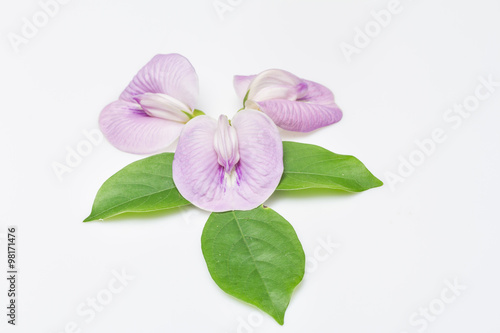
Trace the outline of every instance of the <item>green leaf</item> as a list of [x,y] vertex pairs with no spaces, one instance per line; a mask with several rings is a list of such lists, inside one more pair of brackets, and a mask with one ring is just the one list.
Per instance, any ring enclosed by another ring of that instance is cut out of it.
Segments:
[[351,192],[359,192],[383,185],[382,181],[376,178],[363,164],[363,163],[353,156],[336,154],[321,147],[315,145],[283,141],[284,165],[284,172],[280,183],[276,190],[295,190],[313,188],[324,188],[348,191]]
[[256,306],[271,315],[281,326],[284,322],[284,315],[295,287],[299,284],[303,277],[305,268],[305,255],[300,242],[293,228],[286,220],[273,210],[261,206],[250,211],[232,211],[221,213],[212,213],[205,226],[202,236],[202,251],[210,273],[213,279],[222,290],[231,295]]
[[91,214],[83,221],[86,222],[101,219],[105,219],[126,212],[148,212],[184,206],[190,204],[187,200],[183,198],[176,188],[172,178],[172,165],[174,153],[162,153],[132,163],[116,173],[112,176],[102,185],[97,194],[93,205]]

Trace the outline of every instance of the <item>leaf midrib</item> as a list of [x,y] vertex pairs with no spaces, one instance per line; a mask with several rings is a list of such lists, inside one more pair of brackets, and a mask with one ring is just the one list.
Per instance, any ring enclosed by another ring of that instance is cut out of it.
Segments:
[[[90,215],[86,220],[90,219],[88,218],[93,218],[96,216],[102,215],[109,211],[118,207],[120,207],[129,203],[136,200],[141,199],[155,195],[163,192],[170,191],[174,189],[174,187],[170,187],[172,188],[162,190],[146,195],[134,198],[126,201],[117,205],[111,207],[99,213],[94,215]],[[156,209],[159,210],[163,210],[161,209]]]
[[261,272],[260,272],[256,263],[256,260],[249,246],[241,228],[239,221],[234,211],[232,211],[232,213],[236,222],[241,235],[250,255],[251,255],[252,261],[259,276],[265,288],[266,292],[266,294],[271,303],[273,307],[274,313],[278,316],[279,312],[276,307],[272,299],[271,299],[269,290],[262,276]]
[[[303,172],[285,172],[288,174],[297,174],[315,176],[320,176],[330,178],[337,180],[338,179],[343,180],[347,179],[345,178],[327,175],[325,174],[319,174]],[[353,182],[357,184],[360,188],[364,188],[365,187],[361,185],[358,180],[354,179],[352,179]],[[307,183],[314,184],[320,184],[318,182],[307,181]],[[340,184],[337,184],[344,188],[346,188],[347,187]],[[322,185],[326,186],[327,188],[332,186],[324,185],[326,184],[321,184]],[[305,180],[301,180],[302,182],[306,182]]]

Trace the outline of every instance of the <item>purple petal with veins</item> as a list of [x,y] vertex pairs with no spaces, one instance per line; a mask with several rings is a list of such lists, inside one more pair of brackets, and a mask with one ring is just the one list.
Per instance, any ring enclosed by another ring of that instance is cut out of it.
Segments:
[[235,89],[239,97],[248,96],[244,107],[260,110],[270,116],[277,126],[287,130],[303,132],[308,132],[340,121],[342,117],[342,112],[335,102],[333,93],[328,88],[315,82],[301,79],[291,73],[282,70],[272,69],[263,72],[257,75],[247,76],[235,76],[234,81]]
[[192,118],[188,115],[193,112],[198,93],[198,80],[195,70],[186,58],[178,54],[169,54],[165,55],[157,55],[140,70],[120,96],[119,100],[109,105],[101,112],[100,121],[100,126],[105,136],[109,142],[119,149],[127,152],[141,154],[155,153],[167,147],[178,138],[183,125]]
[[183,56],[179,54],[168,54],[164,55],[160,54],[154,57],[140,70],[120,96],[120,100],[133,101],[135,96],[147,93],[158,93],[165,94],[185,103],[192,109],[194,109],[199,94],[198,79],[196,72],[190,62]]
[[233,83],[237,96],[242,100],[244,99],[248,91],[248,88],[253,79],[257,76],[255,75],[245,76],[235,75],[233,79]]
[[185,126],[181,134],[174,158],[173,165],[173,179],[180,193],[193,204],[205,210],[217,212],[232,210],[250,210],[262,204],[275,190],[281,178],[283,171],[283,151],[281,139],[277,128],[271,119],[264,114],[255,110],[239,111],[229,124],[226,116],[221,116],[218,121],[206,116],[200,116],[193,119]]
[[145,154],[154,153],[162,149],[179,136],[184,125],[183,123],[169,121],[159,118],[149,116],[142,110],[138,104],[119,100],[110,104],[103,109],[100,115],[99,122],[101,130],[107,139],[117,148],[127,152],[139,154]]

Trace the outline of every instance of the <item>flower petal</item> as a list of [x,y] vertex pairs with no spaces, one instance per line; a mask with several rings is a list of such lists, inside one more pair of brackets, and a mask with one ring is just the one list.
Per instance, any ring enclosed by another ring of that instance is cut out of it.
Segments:
[[265,113],[274,121],[276,125],[286,130],[301,132],[308,132],[340,121],[342,117],[342,112],[338,106],[334,103],[330,103],[326,105],[309,102],[293,101],[281,99],[275,99],[259,102],[257,103],[261,111]]
[[217,122],[207,116],[199,116],[187,123],[181,135],[176,151],[173,164],[173,179],[180,193],[193,204],[205,210],[218,212],[232,210],[250,210],[262,204],[275,190],[281,178],[283,171],[283,155],[281,138],[277,129],[271,119],[261,112],[253,110],[245,110],[238,113],[233,119],[231,123],[237,133],[240,158],[234,169],[234,174],[227,179],[224,173],[224,167],[219,164],[217,152],[214,148],[214,139],[217,129]]
[[340,121],[342,117],[342,112],[335,102],[333,93],[326,87],[315,82],[302,79],[284,70],[272,69],[253,76],[235,76],[234,81],[235,90],[240,97],[248,92],[248,97],[245,103],[245,108],[259,109],[271,117],[277,126],[290,131],[308,132]]
[[218,157],[214,147],[214,138],[217,127],[217,122],[208,116],[198,116],[187,123],[182,132],[176,150],[172,167],[173,179],[175,184],[182,196],[195,205],[203,209],[210,210],[216,210],[216,204],[212,204],[215,200],[218,204],[224,196],[223,190],[219,184],[221,167],[218,163]]
[[257,75],[244,76],[240,75],[235,75],[233,80],[233,84],[237,95],[242,101],[244,99],[248,91],[250,84],[252,81]]
[[327,105],[333,105],[335,104],[334,100],[334,96],[330,89],[318,83],[312,81],[304,80],[303,81],[307,86],[307,90],[305,94],[299,101],[312,103],[316,104]]
[[199,94],[198,87],[198,77],[191,63],[184,57],[178,54],[170,54],[162,55],[157,55],[143,67],[133,79],[128,86],[120,96],[120,99],[134,103],[134,96],[140,95],[146,93],[160,93],[168,95],[188,105],[191,109],[195,109],[195,104]]
[[148,116],[137,103],[133,103],[119,100],[110,104],[103,109],[100,115],[99,122],[101,130],[110,143],[120,150],[131,153],[144,154],[155,153],[169,146],[180,134],[184,125],[183,123],[176,122]]
[[267,116],[260,111],[247,109],[239,112],[232,118],[232,124],[236,130],[239,142],[239,149],[240,159],[239,168],[241,176],[241,184],[239,190],[240,196],[244,198],[248,204],[246,209],[252,209],[263,203],[273,194],[281,179],[283,172],[283,146],[280,134],[274,122]]

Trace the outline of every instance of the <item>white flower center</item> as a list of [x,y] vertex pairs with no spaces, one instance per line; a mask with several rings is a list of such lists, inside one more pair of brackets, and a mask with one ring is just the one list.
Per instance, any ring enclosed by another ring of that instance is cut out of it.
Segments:
[[295,101],[305,96],[307,92],[307,84],[303,80],[288,72],[276,69],[272,69],[263,72],[256,76],[250,84],[247,99],[246,107],[255,108],[256,102],[275,99],[283,99],[293,101]]
[[193,112],[190,107],[182,102],[168,95],[159,93],[146,93],[136,96],[135,95],[135,100],[139,103],[146,114],[152,117],[178,122],[185,123],[193,117],[187,116]]
[[237,177],[236,166],[240,159],[238,144],[238,139],[236,131],[229,123],[228,118],[224,115],[220,115],[214,139],[214,148],[218,157],[218,162],[224,171],[224,175],[221,175],[221,183],[225,182],[228,185],[234,185],[237,181]]

